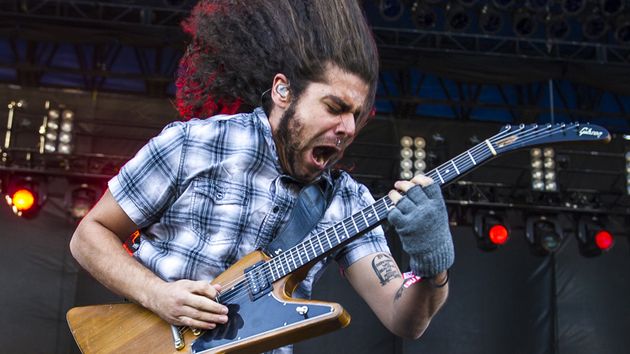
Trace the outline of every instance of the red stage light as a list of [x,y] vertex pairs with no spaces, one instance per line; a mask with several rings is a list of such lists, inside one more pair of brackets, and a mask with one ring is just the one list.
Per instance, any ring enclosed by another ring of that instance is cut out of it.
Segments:
[[36,202],[34,194],[31,190],[23,188],[16,191],[11,197],[13,206],[20,212],[30,210]]
[[609,232],[605,230],[601,230],[595,234],[595,242],[598,248],[604,251],[608,250],[609,249],[613,246],[614,239],[613,235]]
[[508,230],[504,225],[500,224],[496,224],[491,226],[488,232],[488,236],[489,236],[491,242],[497,245],[503,245],[508,239],[509,238],[509,234]]

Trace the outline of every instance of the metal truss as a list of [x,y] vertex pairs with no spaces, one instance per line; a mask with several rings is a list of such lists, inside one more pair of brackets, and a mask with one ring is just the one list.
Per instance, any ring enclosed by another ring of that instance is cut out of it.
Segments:
[[493,35],[412,29],[406,28],[372,27],[378,46],[386,52],[397,53],[397,55],[386,59],[395,60],[400,57],[400,53],[411,53],[421,51],[443,52],[461,54],[491,56],[535,60],[573,62],[577,63],[619,65],[624,67],[630,65],[630,47],[603,43],[579,42],[530,38],[499,36]]
[[380,113],[389,113],[400,119],[419,117],[447,117],[462,120],[480,120],[515,123],[576,121],[600,123],[612,130],[624,132],[630,131],[629,115],[630,101],[627,97],[582,84],[564,80],[559,80],[521,84],[495,84],[467,83],[420,72],[412,68],[382,70],[377,95],[377,108]]

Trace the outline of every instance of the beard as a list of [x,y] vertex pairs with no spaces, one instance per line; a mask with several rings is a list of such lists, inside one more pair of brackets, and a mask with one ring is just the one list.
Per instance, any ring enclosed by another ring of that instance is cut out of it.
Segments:
[[280,162],[284,171],[293,177],[304,182],[307,176],[300,176],[296,175],[296,164],[298,159],[298,155],[301,148],[300,139],[302,128],[302,124],[299,119],[296,118],[295,110],[296,102],[290,105],[284,112],[281,118],[274,139],[275,137]]

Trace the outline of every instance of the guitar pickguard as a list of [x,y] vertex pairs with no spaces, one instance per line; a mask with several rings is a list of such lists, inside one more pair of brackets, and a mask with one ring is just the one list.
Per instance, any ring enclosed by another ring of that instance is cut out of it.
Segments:
[[272,291],[253,302],[248,296],[244,296],[235,302],[224,304],[229,308],[228,322],[204,333],[192,343],[192,352],[197,354],[221,350],[221,347],[234,345],[240,342],[256,340],[256,338],[274,331],[281,331],[292,326],[300,325],[314,320],[335,310],[333,306],[309,303],[291,302],[285,302],[278,299]]

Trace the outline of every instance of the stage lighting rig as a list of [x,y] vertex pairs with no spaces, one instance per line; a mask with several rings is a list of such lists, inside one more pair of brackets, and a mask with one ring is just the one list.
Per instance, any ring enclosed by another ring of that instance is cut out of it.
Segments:
[[412,5],[411,12],[412,16],[412,20],[416,27],[420,29],[431,29],[436,27],[437,21],[437,15],[433,6],[427,6],[426,4],[422,4],[417,1]]
[[594,12],[588,16],[587,16],[582,26],[582,29],[584,37],[590,40],[596,40],[600,38],[607,32],[608,28],[607,22],[605,20],[598,12]]
[[612,233],[604,228],[602,221],[598,217],[594,216],[592,217],[583,217],[579,219],[578,224],[577,240],[580,254],[586,257],[595,257],[600,255],[605,252],[609,251],[614,245],[614,237]]
[[478,247],[484,251],[493,251],[507,242],[510,236],[510,232],[508,227],[504,220],[504,218],[493,210],[479,210],[474,214],[473,229],[476,238]]
[[26,218],[33,218],[38,214],[46,199],[45,191],[43,191],[44,185],[37,180],[29,176],[25,177],[11,177],[9,181],[5,196],[5,200],[15,214],[18,216]]
[[74,122],[74,112],[61,105],[53,108],[48,100],[45,105],[47,113],[44,117],[43,123],[39,130],[40,136],[40,153],[51,153],[70,154],[72,151],[72,134]]
[[517,10],[514,16],[513,21],[513,30],[516,35],[520,37],[527,37],[532,35],[536,31],[537,27],[537,23],[532,13],[528,9],[522,8]]
[[499,11],[498,11],[487,4],[482,7],[480,11],[479,22],[479,26],[484,33],[489,34],[496,34],[502,29],[503,25],[503,18]]
[[401,17],[404,12],[404,5],[401,0],[379,0],[378,8],[382,18],[388,21],[396,21]]
[[527,240],[529,244],[532,253],[538,256],[546,256],[556,251],[560,246],[564,238],[564,235],[560,221],[555,217],[547,216],[541,215],[543,216],[529,216],[526,220],[525,231]]
[[103,193],[103,189],[93,184],[87,183],[80,183],[69,187],[65,197],[65,202],[68,213],[72,218],[77,220],[83,218],[96,203]]
[[630,44],[630,16],[620,16],[615,22],[615,30],[614,35],[617,41],[621,44],[626,45]]
[[446,20],[447,28],[455,31],[462,32],[466,30],[469,26],[472,21],[469,15],[464,7],[460,5],[449,2],[445,7],[446,13]]

